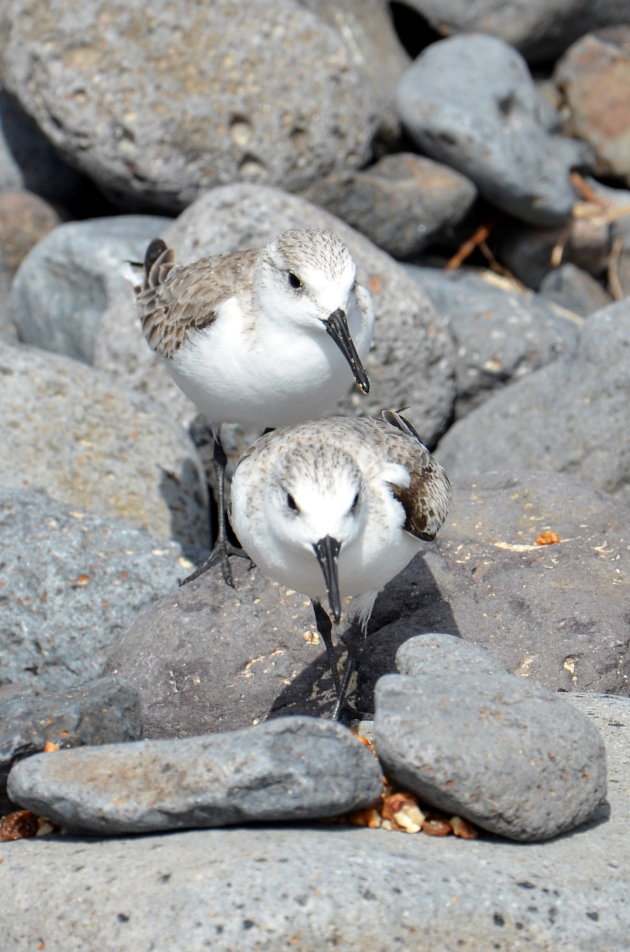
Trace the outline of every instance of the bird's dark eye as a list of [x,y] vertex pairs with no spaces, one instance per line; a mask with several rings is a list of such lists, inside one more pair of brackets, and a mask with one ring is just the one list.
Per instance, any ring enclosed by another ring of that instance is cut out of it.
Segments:
[[295,512],[299,512],[298,506],[294,498],[291,493],[287,493],[286,499],[287,505],[289,509]]
[[302,282],[298,276],[294,272],[288,271],[288,281],[291,287],[297,290],[302,288]]
[[351,508],[351,512],[355,511],[359,503],[360,494],[359,494],[358,490],[353,500],[353,502]]

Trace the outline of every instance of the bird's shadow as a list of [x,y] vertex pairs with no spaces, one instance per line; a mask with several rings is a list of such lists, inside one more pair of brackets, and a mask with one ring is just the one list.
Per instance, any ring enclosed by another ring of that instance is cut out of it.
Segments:
[[[204,499],[199,480],[199,469],[191,459],[185,459],[179,474],[161,468],[159,491],[169,510],[170,526],[170,538],[180,546],[184,556],[195,564],[201,564],[210,553],[216,522],[216,507],[212,493],[208,490],[208,502]],[[202,515],[201,523],[199,519],[200,511]]]
[[[397,672],[396,653],[402,644],[415,635],[438,632],[461,637],[449,604],[443,597],[432,573],[421,554],[412,560],[409,566],[386,586],[376,600],[366,639],[361,646],[357,668],[348,697],[350,705],[346,713],[350,718],[354,712],[361,717],[372,717],[374,710],[374,691],[377,680],[384,674]],[[278,694],[268,713],[268,718],[290,714],[311,714],[315,716],[329,716],[335,705],[336,696],[324,649],[321,654]],[[348,652],[338,644],[336,653],[340,671],[345,667]]]

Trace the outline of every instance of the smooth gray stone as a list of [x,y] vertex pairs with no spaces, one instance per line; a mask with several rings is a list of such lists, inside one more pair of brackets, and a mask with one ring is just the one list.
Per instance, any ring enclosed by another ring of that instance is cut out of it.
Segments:
[[448,676],[456,679],[461,672],[485,675],[504,674],[506,670],[489,652],[468,641],[451,634],[435,633],[428,633],[423,635],[410,638],[402,644],[396,653],[396,666],[400,674],[409,676],[422,675],[429,671],[438,671],[440,677]]
[[12,285],[11,302],[13,316],[21,342],[93,364],[95,340],[101,318],[108,306],[121,306],[121,302],[133,301],[133,289],[125,274],[128,269],[127,260],[142,261],[147,246],[169,223],[170,219],[154,216],[122,215],[68,223],[58,226],[32,249],[19,268]]
[[517,52],[501,40],[481,34],[450,37],[429,45],[406,72],[398,88],[397,105],[404,126],[422,152],[460,172],[474,182],[483,196],[503,211],[529,223],[548,226],[559,224],[569,219],[575,198],[569,175],[571,168],[588,160],[590,154],[587,147],[573,140],[549,134],[540,96],[525,62]]
[[517,471],[532,469],[566,472],[616,496],[622,501],[630,504],[630,429],[628,425],[630,400],[630,298],[625,298],[591,316],[582,326],[577,348],[574,352],[504,388],[451,428],[441,442],[436,455],[453,480],[467,479],[474,473],[508,468]]
[[576,704],[600,728],[608,749],[610,817],[543,844],[522,844],[484,836],[470,841],[334,826],[233,828],[100,840],[53,836],[0,844],[0,930],[7,949],[34,949],[39,944],[69,952],[115,949],[119,952],[191,952],[205,945],[217,952],[271,952],[286,947],[312,952],[334,947],[341,952],[382,952],[396,948],[425,952],[448,952],[469,947],[477,952],[569,952],[620,952],[626,947],[630,924],[627,830],[630,823],[630,702],[625,698],[572,694],[567,703]]
[[455,405],[455,416],[460,419],[510,382],[552,362],[561,355],[571,353],[576,349],[580,317],[571,318],[540,297],[530,292],[520,292],[493,277],[466,271],[446,273],[435,268],[410,266],[405,269],[429,296],[436,310],[447,324],[456,345],[457,395]]
[[52,143],[127,211],[151,208],[181,210],[206,189],[238,179],[266,182],[294,190],[337,168],[361,166],[367,159],[379,119],[378,98],[371,83],[335,30],[295,0],[251,0],[245,5],[222,0],[191,6],[184,0],[149,7],[141,0],[127,0],[123,16],[115,4],[89,0],[78,10],[61,0],[52,0],[43,10],[15,4],[3,49],[3,80]]
[[522,52],[530,62],[550,61],[586,33],[604,26],[628,22],[627,0],[599,0],[595,3],[585,0],[529,0],[525,3],[498,3],[492,0],[407,0],[407,4],[427,19],[434,29],[447,34],[462,32],[467,33],[478,31],[499,37]]
[[0,701],[0,814],[11,809],[6,794],[6,782],[11,765],[18,759],[40,752],[47,741],[65,748],[138,740],[143,735],[139,694],[132,684],[117,678],[102,678],[59,693],[39,696],[31,692],[21,694]]
[[55,502],[42,491],[0,489],[0,523],[2,618],[0,625],[0,682],[16,683],[27,689],[55,691],[74,690],[77,683],[98,677],[112,644],[142,610],[168,589],[173,589],[189,569],[179,544],[157,539],[120,521]]
[[[374,606],[369,635],[361,659],[360,710],[371,710],[374,685],[380,674],[396,671],[396,652],[410,637],[424,633],[447,632],[484,647],[506,670],[559,692],[596,691],[626,695],[630,692],[630,653],[626,633],[630,588],[630,551],[628,547],[628,506],[580,481],[553,472],[487,473],[454,486],[452,511],[436,540],[383,590]],[[535,545],[541,531],[555,531],[561,541],[554,545]]]
[[614,302],[611,295],[606,291],[600,282],[587,272],[569,262],[549,271],[540,284],[540,295],[545,298],[579,315],[586,317]]
[[166,741],[151,740],[36,755],[16,764],[9,775],[8,788],[13,801],[72,830],[114,834],[219,826],[266,821],[293,821],[331,817],[375,803],[381,793],[382,780],[379,762],[349,730],[336,722],[308,717],[283,718],[239,731]]
[[0,484],[8,488],[44,490],[59,503],[126,522],[164,541],[174,538],[189,550],[207,545],[207,483],[195,448],[187,432],[172,418],[143,395],[117,385],[105,375],[77,361],[24,345],[14,347],[0,342],[0,362],[3,373],[3,386],[0,390],[0,433],[4,451],[0,456]]
[[452,670],[452,663],[460,659],[460,651],[452,659],[446,638],[439,651],[422,652],[420,637],[415,642],[422,656],[422,670],[410,675],[386,675],[376,683],[374,743],[386,776],[417,795],[420,801],[451,814],[461,815],[487,831],[518,841],[540,841],[552,838],[593,818],[606,796],[606,755],[603,740],[594,724],[563,696],[503,672],[485,673],[482,668]]

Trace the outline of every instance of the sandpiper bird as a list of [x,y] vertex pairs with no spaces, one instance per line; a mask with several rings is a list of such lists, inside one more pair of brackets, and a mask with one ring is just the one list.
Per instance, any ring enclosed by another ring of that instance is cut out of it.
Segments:
[[218,536],[210,558],[185,580],[192,580],[220,560],[225,580],[233,585],[228,556],[244,554],[227,541],[224,496],[225,455],[220,438],[220,423],[229,422],[262,428],[283,426],[319,417],[330,411],[351,385],[349,367],[361,392],[368,393],[369,380],[362,363],[370,347],[375,316],[369,292],[357,283],[355,262],[344,243],[332,233],[291,228],[264,247],[207,257],[183,266],[175,266],[173,251],[159,238],[152,241],[145,254],[143,285],[135,289],[143,330],[149,346],[160,354],[176,383],[212,425],[217,482]]
[[[262,571],[281,583],[311,597],[318,630],[324,642],[338,697],[334,717],[341,712],[359,644],[363,640],[375,599],[381,588],[404,568],[421,547],[423,540],[432,540],[448,514],[451,497],[450,485],[444,470],[432,457],[411,425],[399,412],[384,410],[379,418],[332,417],[277,430],[260,437],[242,456],[233,475],[231,498],[232,525],[242,546]],[[340,682],[334,658],[331,621],[321,602],[327,596],[333,621],[338,625],[345,596],[353,596],[348,614],[350,625],[343,639],[348,648],[348,664]]]

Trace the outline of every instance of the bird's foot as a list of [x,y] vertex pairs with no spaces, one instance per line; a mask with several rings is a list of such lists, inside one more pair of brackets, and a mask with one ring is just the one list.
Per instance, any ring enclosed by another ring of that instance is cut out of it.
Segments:
[[227,540],[224,540],[216,542],[208,558],[196,569],[179,584],[184,585],[190,582],[204,574],[218,564],[220,564],[225,583],[234,589],[234,583],[231,566],[229,560],[231,556],[243,558],[249,561],[249,567],[250,569],[255,565],[242,547],[234,545]]

